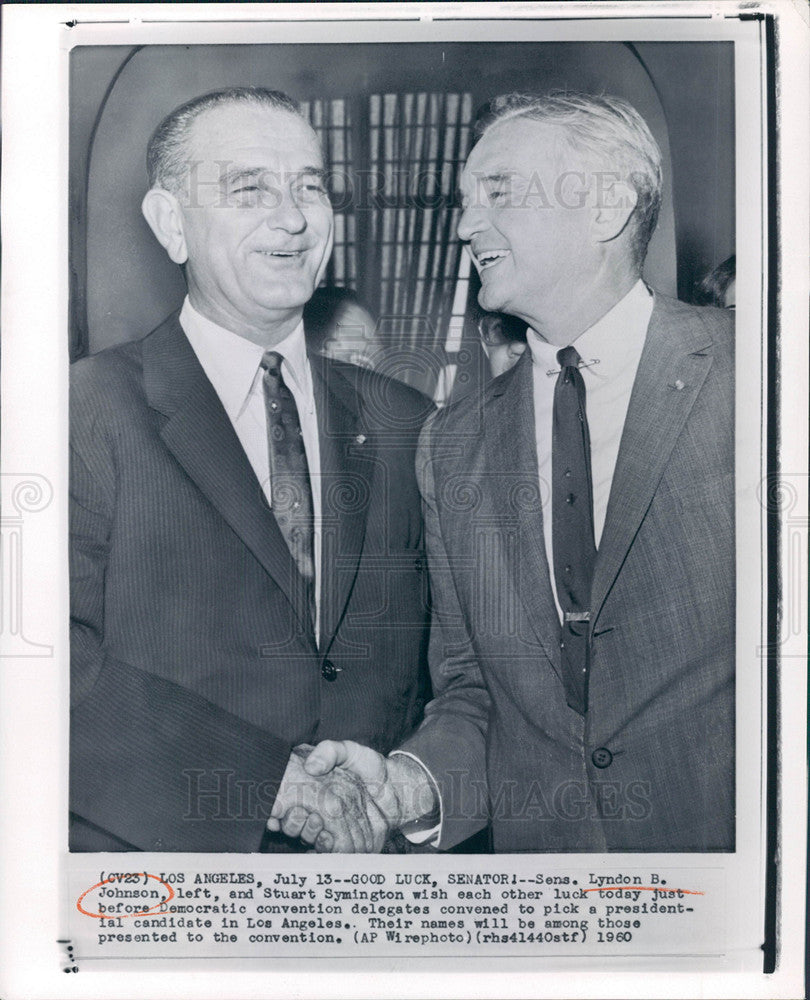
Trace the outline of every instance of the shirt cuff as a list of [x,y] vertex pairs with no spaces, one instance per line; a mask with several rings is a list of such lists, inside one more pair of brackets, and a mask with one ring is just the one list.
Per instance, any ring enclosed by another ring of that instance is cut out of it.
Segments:
[[432,816],[424,819],[407,822],[400,827],[400,831],[410,843],[421,845],[437,846],[441,835],[443,820],[443,806],[437,782],[428,768],[420,759],[410,752],[401,750],[393,750],[388,757],[401,756],[408,757],[419,765],[429,780],[439,806],[439,819],[437,824]]

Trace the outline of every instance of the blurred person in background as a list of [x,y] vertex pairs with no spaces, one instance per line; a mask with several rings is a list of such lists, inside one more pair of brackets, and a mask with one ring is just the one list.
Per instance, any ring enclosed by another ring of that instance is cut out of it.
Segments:
[[487,356],[493,377],[497,377],[512,368],[527,347],[526,325],[515,317],[499,313],[490,313],[478,310],[477,326],[483,350]]
[[695,302],[699,305],[712,305],[726,309],[735,309],[736,303],[736,255],[731,255],[705,276],[696,286]]
[[375,339],[377,321],[368,308],[363,304],[354,290],[340,287],[321,287],[316,290],[304,308],[303,317],[308,349],[329,358],[369,368],[374,368],[374,357],[379,346]]

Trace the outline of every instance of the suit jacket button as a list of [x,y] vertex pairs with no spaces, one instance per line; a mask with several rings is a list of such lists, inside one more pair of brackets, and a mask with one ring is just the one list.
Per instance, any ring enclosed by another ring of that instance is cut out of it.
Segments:
[[322,665],[321,672],[324,679],[330,682],[334,681],[337,676],[338,670],[331,661],[325,660]]
[[594,766],[600,769],[608,768],[611,765],[613,758],[611,751],[603,747],[594,750],[591,756],[591,759]]

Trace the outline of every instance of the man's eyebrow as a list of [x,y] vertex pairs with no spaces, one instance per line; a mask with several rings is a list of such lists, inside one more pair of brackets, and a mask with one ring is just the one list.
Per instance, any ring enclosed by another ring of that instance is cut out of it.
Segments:
[[[220,178],[221,183],[227,184],[269,176],[275,178],[279,178],[278,172],[272,170],[266,167],[250,167],[234,165],[221,173]],[[309,165],[290,173],[290,177],[315,176],[322,180],[326,179],[327,173],[325,167]]]
[[501,169],[488,174],[480,175],[478,179],[488,182],[496,182],[508,181],[512,179],[516,176],[517,172],[513,170]]
[[[497,169],[489,173],[473,173],[470,175],[475,183],[474,187],[477,187],[484,183],[491,184],[496,184],[510,181],[518,175],[518,171],[506,169]],[[463,200],[463,188],[460,184],[457,188],[457,194],[459,198]],[[473,187],[473,185],[468,184],[467,187]]]
[[254,179],[260,176],[266,172],[266,168],[262,167],[247,167],[235,165],[226,170],[221,173],[220,178],[221,183],[230,184],[238,181]]
[[327,178],[327,171],[324,167],[311,165],[312,166],[305,166],[299,170],[294,172],[295,176],[301,177],[304,176],[314,176],[323,181]]

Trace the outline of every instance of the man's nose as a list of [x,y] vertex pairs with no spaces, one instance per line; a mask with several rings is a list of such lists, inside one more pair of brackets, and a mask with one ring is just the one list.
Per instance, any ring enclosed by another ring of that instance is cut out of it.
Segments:
[[278,196],[278,202],[267,214],[266,223],[272,229],[281,229],[290,233],[299,233],[305,230],[307,226],[307,220],[292,191],[281,191]]
[[463,210],[458,223],[457,230],[457,234],[460,240],[468,242],[477,234],[484,230],[487,224],[485,214],[483,208],[480,204],[469,204]]

